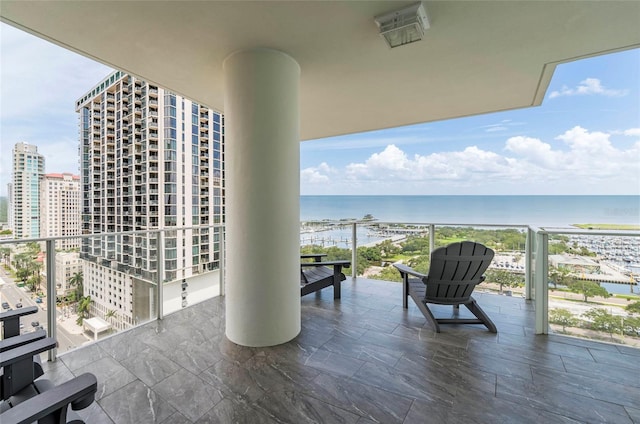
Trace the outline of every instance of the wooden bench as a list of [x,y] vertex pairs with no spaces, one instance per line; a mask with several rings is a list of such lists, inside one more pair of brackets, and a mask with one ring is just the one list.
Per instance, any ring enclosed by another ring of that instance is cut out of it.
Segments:
[[345,281],[346,277],[342,271],[342,267],[348,267],[352,264],[348,260],[331,261],[321,261],[327,254],[303,254],[300,259],[313,259],[313,262],[301,262],[301,276],[300,280],[301,290],[301,296],[318,291],[326,287],[333,286],[334,290],[334,299],[339,299],[341,296],[341,281]]

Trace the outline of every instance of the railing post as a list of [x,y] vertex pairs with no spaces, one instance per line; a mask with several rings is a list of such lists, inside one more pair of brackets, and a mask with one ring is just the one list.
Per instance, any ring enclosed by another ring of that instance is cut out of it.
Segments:
[[[56,295],[55,272],[55,240],[51,240],[46,240],[46,268],[47,274],[46,281],[47,303],[47,328],[48,336],[56,340],[57,327],[56,316]],[[48,360],[52,362],[56,360],[56,350],[55,348],[48,351]]]
[[351,268],[352,274],[352,278],[355,279],[357,278],[357,264],[358,266],[357,259],[357,222],[353,222],[352,225],[352,261],[351,259],[352,264]]
[[164,259],[163,236],[163,230],[158,230],[156,234],[157,263],[157,307],[157,319],[162,321],[163,317],[163,287],[164,265]]
[[539,230],[536,234],[536,252],[534,280],[535,288],[535,334],[548,334],[548,233]]
[[226,282],[225,275],[225,256],[226,258],[225,251],[226,250],[225,243],[225,229],[222,225],[220,228],[220,240],[219,244],[220,248],[220,259],[219,278],[220,296],[224,296],[226,287],[225,286]]
[[429,228],[429,243],[430,255],[435,249],[435,225],[433,224],[429,224],[428,228]]
[[531,278],[533,261],[532,259],[533,253],[533,233],[531,228],[527,228],[526,238],[525,245],[525,299],[530,301],[533,297],[533,283]]

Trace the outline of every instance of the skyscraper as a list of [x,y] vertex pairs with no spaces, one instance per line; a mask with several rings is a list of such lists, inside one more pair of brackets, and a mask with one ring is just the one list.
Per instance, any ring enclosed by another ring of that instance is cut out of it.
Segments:
[[[41,237],[72,236],[81,234],[80,217],[80,177],[67,173],[61,174],[45,174],[40,186],[41,232]],[[80,239],[64,239],[56,241],[56,248],[66,250],[80,247]]]
[[10,201],[10,216],[15,238],[35,238],[40,237],[40,212],[39,185],[44,176],[45,164],[45,158],[37,152],[37,147],[20,141],[13,148],[13,171]]
[[[92,297],[95,314],[99,316],[114,310],[127,325],[143,321],[154,315],[154,286],[160,279],[164,284],[197,287],[205,283],[202,274],[220,267],[220,228],[204,228],[184,230],[178,228],[222,223],[223,209],[223,133],[224,119],[221,114],[187,99],[117,70],[76,102],[76,109],[80,116],[80,139],[82,203],[82,228],[84,234],[107,234],[82,241],[81,256],[84,261],[84,293]],[[108,233],[152,230],[168,229],[161,240],[155,232],[108,237]],[[190,298],[185,291],[177,301],[185,307]],[[163,258],[164,276],[157,276],[159,258]]]

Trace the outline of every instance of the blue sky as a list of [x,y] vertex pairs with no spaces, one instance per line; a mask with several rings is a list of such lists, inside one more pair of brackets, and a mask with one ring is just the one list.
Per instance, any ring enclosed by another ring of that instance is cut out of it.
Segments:
[[[511,111],[305,142],[301,143],[301,194],[625,194],[640,195],[640,49],[572,62],[557,67],[542,106]],[[78,130],[74,102],[113,70],[107,67],[0,23],[0,195],[6,195],[6,185],[11,175],[11,150],[16,142],[23,141],[36,145],[46,158],[46,172],[78,172]]]

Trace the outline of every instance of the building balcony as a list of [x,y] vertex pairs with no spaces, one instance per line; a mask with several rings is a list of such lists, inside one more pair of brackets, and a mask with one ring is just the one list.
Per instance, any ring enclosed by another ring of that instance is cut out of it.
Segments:
[[280,422],[344,422],[423,423],[428,416],[439,422],[556,422],[569,421],[588,422],[599,416],[603,422],[631,422],[628,414],[637,411],[638,371],[637,353],[606,344],[552,336],[531,336],[534,318],[532,303],[519,298],[480,294],[476,298],[484,309],[491,312],[500,332],[496,336],[482,329],[459,326],[438,334],[425,327],[425,320],[413,305],[406,311],[401,308],[401,285],[375,280],[344,281],[341,300],[333,301],[331,288],[302,298],[302,331],[292,342],[266,349],[237,346],[225,338],[224,297],[213,298],[136,328],[61,355],[56,362],[45,363],[46,373],[58,383],[89,370],[98,378],[97,404],[83,412],[88,422]]
[[[586,340],[555,334],[539,334],[548,306],[549,286],[547,252],[553,231],[522,226],[516,226],[522,242],[508,248],[514,257],[523,256],[525,285],[522,296],[500,295],[483,283],[473,295],[497,326],[498,334],[488,332],[484,327],[467,325],[444,326],[441,333],[434,332],[412,301],[407,310],[403,308],[401,283],[350,276],[342,284],[342,298],[334,301],[331,287],[301,298],[301,332],[294,340],[275,347],[256,348],[237,346],[225,337],[225,296],[220,296],[223,276],[223,269],[206,275],[207,296],[200,296],[197,284],[190,281],[186,287],[186,303],[181,303],[180,280],[162,282],[165,259],[149,253],[152,268],[141,273],[119,263],[115,268],[153,280],[140,291],[150,297],[140,302],[150,315],[140,319],[132,329],[99,337],[99,342],[76,348],[63,341],[56,362],[45,362],[46,376],[59,383],[89,370],[99,379],[97,402],[83,413],[87,422],[348,422],[423,423],[428,416],[436,422],[636,422],[638,417],[640,349],[632,346],[637,337],[626,337],[624,345]],[[365,234],[373,228],[385,228],[385,237],[411,232],[428,236],[429,245],[434,245],[439,226],[428,224],[368,227],[365,223],[334,223],[349,232]],[[611,237],[639,246],[640,232],[601,232],[593,231],[556,232],[568,236]],[[118,234],[99,234],[86,237],[97,244],[113,243]],[[157,230],[135,234],[149,239],[150,248],[163,242]],[[72,320],[56,321],[55,316],[46,326],[62,333]],[[164,234],[164,241],[183,238],[182,229],[175,228]],[[498,269],[508,268],[502,251],[492,267]],[[316,228],[313,234],[327,240],[330,234]],[[357,237],[347,243],[357,252]],[[55,290],[54,280],[47,281],[47,290]],[[358,254],[351,269],[357,269]],[[1,248],[11,242],[0,241]]]

